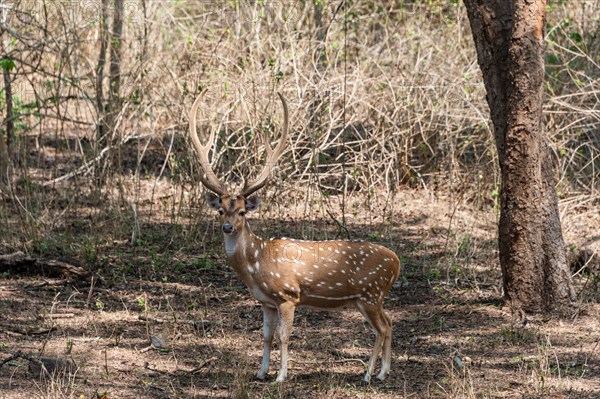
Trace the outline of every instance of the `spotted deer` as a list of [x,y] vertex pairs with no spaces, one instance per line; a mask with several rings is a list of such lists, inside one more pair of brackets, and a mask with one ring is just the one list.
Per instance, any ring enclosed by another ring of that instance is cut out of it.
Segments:
[[288,345],[296,307],[301,306],[331,310],[350,305],[356,307],[372,327],[377,336],[363,381],[369,382],[379,354],[383,348],[382,365],[377,378],[382,381],[390,370],[392,335],[392,321],[382,308],[384,297],[400,274],[400,262],[395,253],[382,246],[366,242],[342,241],[308,241],[283,238],[266,240],[254,234],[246,218],[247,213],[254,211],[259,207],[259,198],[253,193],[265,186],[272,170],[285,147],[289,128],[288,108],[283,96],[278,94],[283,107],[284,122],[280,140],[273,150],[269,141],[268,133],[264,133],[266,162],[260,174],[253,181],[246,181],[240,195],[231,195],[224,183],[217,178],[209,161],[209,152],[214,143],[215,133],[213,128],[206,144],[201,143],[196,130],[196,118],[202,95],[198,97],[191,108],[189,128],[190,137],[198,155],[202,171],[200,180],[208,190],[205,195],[208,205],[220,213],[227,262],[246,285],[254,298],[262,304],[264,341],[262,363],[257,375],[257,379],[264,379],[269,369],[271,347],[276,327],[280,327],[281,355],[281,364],[276,380],[281,383],[287,377]]

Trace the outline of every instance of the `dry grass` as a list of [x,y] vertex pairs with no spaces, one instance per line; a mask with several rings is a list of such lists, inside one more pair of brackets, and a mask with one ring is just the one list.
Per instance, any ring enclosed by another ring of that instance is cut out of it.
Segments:
[[[358,237],[394,246],[402,259],[403,275],[391,291],[385,305],[395,324],[392,373],[385,382],[363,387],[360,382],[374,336],[359,314],[351,310],[334,313],[298,310],[291,346],[290,380],[281,386],[272,381],[280,357],[276,346],[269,382],[258,382],[253,379],[261,357],[261,309],[234,274],[224,263],[218,229],[201,222],[211,241],[188,243],[193,220],[180,220],[182,232],[158,219],[143,227],[143,243],[133,247],[125,241],[112,241],[112,233],[96,244],[95,270],[107,280],[88,297],[89,286],[32,276],[6,275],[0,285],[0,304],[14,316],[0,321],[0,339],[2,358],[19,349],[31,354],[71,359],[80,367],[74,374],[43,381],[29,374],[25,360],[16,360],[0,368],[0,384],[6,398],[22,398],[137,397],[332,398],[594,398],[600,391],[599,310],[597,303],[585,303],[574,319],[530,318],[524,326],[502,306],[493,214],[433,197],[422,191],[402,191],[394,198],[398,205],[393,217],[403,222],[391,225],[353,221],[352,230]],[[263,236],[276,229],[299,238],[303,225],[265,217],[252,223]],[[335,222],[322,223],[316,235],[335,234]],[[152,338],[160,337],[164,343],[160,349],[148,349]],[[18,328],[30,331],[53,329],[41,335],[14,333]],[[86,263],[84,250],[76,255],[79,262]],[[576,278],[577,289],[582,289],[585,278]],[[74,317],[56,318],[51,315],[72,313]]]

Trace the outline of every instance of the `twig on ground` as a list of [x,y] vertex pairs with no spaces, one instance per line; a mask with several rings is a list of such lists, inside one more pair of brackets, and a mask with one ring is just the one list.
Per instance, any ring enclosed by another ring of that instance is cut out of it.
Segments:
[[354,358],[351,358],[347,359],[337,359],[333,360],[315,361],[302,361],[290,359],[289,361],[297,364],[312,365],[330,364],[355,362],[360,363],[365,367],[367,366],[366,361],[365,363],[362,359]]
[[75,317],[75,313],[56,313],[52,314],[48,314],[44,316],[52,319],[63,318],[71,318]]
[[26,272],[47,275],[54,277],[64,277],[74,279],[87,279],[91,274],[81,267],[72,265],[62,261],[38,259],[30,257],[20,251],[5,255],[0,255],[0,272],[8,271],[13,272]]
[[57,329],[58,328],[54,327],[39,329],[33,329],[27,330],[20,327],[14,326],[9,326],[4,328],[8,332],[16,333],[16,334],[29,336],[30,335],[43,335],[48,334],[57,330]]
[[89,307],[94,290],[94,276],[92,276],[91,279],[90,283],[90,287],[88,291],[88,293],[85,304],[85,308],[89,308]]
[[218,359],[216,358],[218,357],[212,357],[206,360],[197,367],[190,371],[188,371],[192,374],[195,374],[199,372],[208,365]]
[[0,362],[0,368],[6,364],[19,358],[22,358],[30,362],[29,369],[33,374],[37,375],[44,374],[45,376],[50,378],[52,373],[65,371],[66,372],[73,372],[76,368],[74,361],[55,358],[36,358],[21,351],[18,351]]
[[199,327],[205,328],[215,323],[211,321],[204,319],[199,320],[183,319],[185,320],[177,319],[168,319],[158,318],[150,316],[144,315],[140,315],[138,320],[145,321],[153,322],[161,324],[165,323],[188,324],[193,326],[198,329]]

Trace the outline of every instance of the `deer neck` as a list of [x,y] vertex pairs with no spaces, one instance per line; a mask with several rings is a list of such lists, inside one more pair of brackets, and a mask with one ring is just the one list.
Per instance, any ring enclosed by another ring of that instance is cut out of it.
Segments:
[[233,260],[244,263],[250,254],[248,249],[252,246],[257,247],[260,241],[260,238],[253,234],[248,223],[246,221],[245,227],[240,231],[234,234],[230,234],[224,235],[224,240],[226,255],[231,262]]
[[236,233],[234,234],[225,234],[224,237],[225,250],[228,257],[232,257],[236,255],[235,254],[238,248],[238,243],[243,242],[243,239],[239,239],[242,235],[242,233]]
[[255,266],[257,262],[257,254],[259,248],[263,248],[262,243],[262,239],[253,234],[247,223],[244,229],[237,233],[224,236],[224,240],[228,263],[250,289],[255,285],[252,275]]

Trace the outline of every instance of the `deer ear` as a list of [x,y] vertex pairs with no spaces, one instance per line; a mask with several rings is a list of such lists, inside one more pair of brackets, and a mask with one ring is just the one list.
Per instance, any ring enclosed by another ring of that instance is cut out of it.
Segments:
[[207,202],[210,207],[218,211],[221,207],[221,200],[219,196],[209,191],[208,190],[205,194],[205,198]]
[[251,212],[257,210],[260,204],[260,200],[258,196],[254,195],[251,196],[245,199],[245,207],[247,212]]

